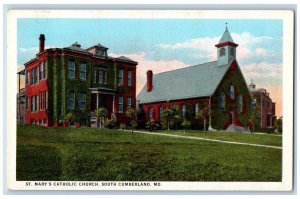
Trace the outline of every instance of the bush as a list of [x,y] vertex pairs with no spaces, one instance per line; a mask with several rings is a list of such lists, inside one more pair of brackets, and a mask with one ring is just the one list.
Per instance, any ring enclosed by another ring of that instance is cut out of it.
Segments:
[[119,128],[123,130],[126,129],[126,124],[122,123],[119,125]]
[[184,120],[181,124],[181,125],[184,129],[185,130],[190,129],[191,125],[191,121],[184,119]]
[[150,131],[155,130],[159,128],[159,124],[157,124],[153,118],[152,118],[148,120],[146,124],[146,129],[148,129]]
[[107,119],[104,124],[105,128],[107,128],[112,129],[116,127],[116,121],[112,119]]

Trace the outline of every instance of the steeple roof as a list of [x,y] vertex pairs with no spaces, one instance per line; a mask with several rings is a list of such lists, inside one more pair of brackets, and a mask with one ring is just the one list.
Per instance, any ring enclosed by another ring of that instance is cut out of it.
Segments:
[[225,31],[223,34],[219,42],[219,44],[225,43],[229,42],[234,43],[234,42],[228,30],[227,25]]

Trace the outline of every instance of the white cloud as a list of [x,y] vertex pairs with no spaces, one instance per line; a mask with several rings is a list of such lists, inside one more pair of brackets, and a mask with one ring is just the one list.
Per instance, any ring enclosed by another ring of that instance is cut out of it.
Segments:
[[262,63],[253,63],[241,66],[241,68],[245,77],[249,80],[251,79],[261,82],[262,79],[264,81],[269,80],[269,81],[276,80],[281,80],[282,74],[282,64],[272,64],[264,62]]
[[163,60],[156,60],[158,61],[148,60],[146,57],[146,53],[142,52],[141,53],[133,54],[109,54],[114,57],[124,56],[129,58],[137,62],[138,62],[137,73],[137,94],[139,93],[146,82],[146,73],[148,70],[152,70],[154,74],[163,72],[177,69],[186,67],[190,65],[177,60],[176,59],[167,61]]
[[[272,53],[267,49],[261,47],[259,46],[263,43],[272,41],[273,37],[263,36],[255,36],[247,32],[240,33],[242,34],[231,33],[232,38],[239,46],[237,49],[237,58],[240,63],[250,63],[255,60],[259,59],[260,61],[267,60],[272,60],[276,55]],[[204,37],[192,39],[187,40],[183,42],[179,42],[172,44],[160,44],[158,45],[160,48],[174,50],[191,49],[196,51],[196,56],[199,56],[205,60],[208,61],[216,60],[217,54],[216,48],[214,45],[218,43],[222,35],[215,37]]]
[[[25,53],[38,53],[39,49],[39,47],[31,47],[29,48],[19,48],[19,51]],[[56,47],[53,46],[45,46],[45,49],[54,48]]]

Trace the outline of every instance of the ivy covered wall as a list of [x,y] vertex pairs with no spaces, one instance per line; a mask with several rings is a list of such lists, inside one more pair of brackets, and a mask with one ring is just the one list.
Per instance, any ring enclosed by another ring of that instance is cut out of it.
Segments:
[[[231,110],[234,114],[235,120],[232,122],[238,125],[242,126],[246,126],[251,116],[251,105],[252,99],[248,89],[248,87],[236,62],[232,64],[236,64],[236,66],[232,67],[228,70],[216,91],[212,97],[212,127],[216,129],[225,129],[229,126],[228,120],[228,116]],[[243,109],[241,113],[238,112],[238,98],[239,94],[243,96]],[[220,104],[221,98],[221,92],[224,92],[225,96],[225,111],[221,110]],[[233,85],[235,89],[235,95],[234,100],[230,99],[230,86]]]

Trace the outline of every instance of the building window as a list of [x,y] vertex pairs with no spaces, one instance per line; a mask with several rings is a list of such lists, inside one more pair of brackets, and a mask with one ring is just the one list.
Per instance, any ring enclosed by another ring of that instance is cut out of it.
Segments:
[[124,75],[124,70],[123,69],[119,69],[118,80],[119,85],[123,85]]
[[36,110],[34,111],[39,111],[39,96],[36,96]]
[[119,108],[118,111],[119,113],[123,113],[123,96],[119,96],[119,100],[118,104]]
[[252,104],[251,108],[252,106],[252,110],[255,110],[256,108],[256,99],[253,99],[251,106]]
[[38,69],[36,68],[32,70],[32,84],[37,84],[38,82]]
[[47,78],[47,74],[46,76],[47,72],[47,67],[48,63],[47,59],[44,63],[43,61],[43,68],[44,66],[43,73],[43,77],[46,78]]
[[80,93],[79,96],[79,109],[80,109],[84,110],[86,105],[86,94],[84,93]]
[[163,118],[163,106],[160,106],[159,109],[159,119],[162,120]]
[[68,108],[70,109],[74,109],[75,103],[75,93],[73,92],[69,92],[68,103]]
[[128,71],[128,86],[132,86],[132,71]]
[[105,84],[106,84],[106,80],[107,78],[106,74],[106,70],[100,69],[102,70],[94,70],[94,83]]
[[99,73],[98,83],[105,84],[106,82],[106,71],[104,70],[100,70],[98,71]]
[[86,80],[86,63],[81,63],[80,66],[80,79],[82,80]]
[[226,52],[225,48],[221,48],[220,51],[220,56],[225,56]]
[[241,95],[238,96],[238,102],[237,107],[238,111],[237,109],[238,113],[242,113],[243,109],[243,96]]
[[31,108],[31,112],[36,112],[38,109],[38,100],[37,96],[32,96],[32,100],[31,101],[32,103]]
[[43,78],[43,64],[42,62],[39,66],[39,80],[42,80]]
[[234,100],[235,98],[235,89],[233,85],[231,85],[230,88],[230,99]]
[[199,103],[196,103],[195,106],[195,115],[197,120],[198,118],[198,114],[197,113],[199,112],[200,108]]
[[46,105],[45,108],[48,109],[48,90],[47,92],[46,90],[45,95],[46,100],[44,101],[46,101],[45,104]]
[[132,97],[128,97],[127,100],[127,108],[132,108]]
[[151,106],[148,111],[148,120],[152,119],[153,117],[153,108]]
[[75,62],[76,61],[70,60],[68,62],[68,77],[71,78],[75,78]]
[[25,81],[27,85],[29,82],[30,72],[26,72],[25,77]]
[[221,92],[220,97],[220,109],[223,111],[225,111],[225,93],[223,92]]
[[184,105],[186,104],[182,105],[182,117],[185,118],[186,116],[186,105]]

